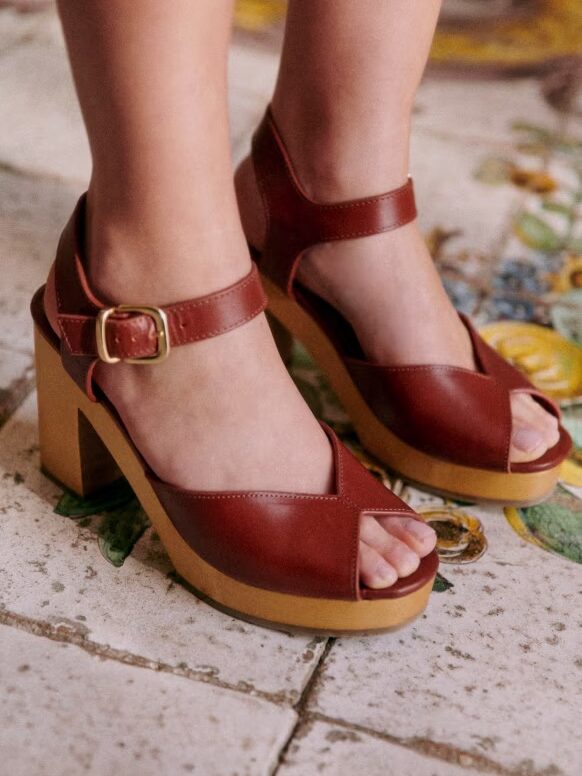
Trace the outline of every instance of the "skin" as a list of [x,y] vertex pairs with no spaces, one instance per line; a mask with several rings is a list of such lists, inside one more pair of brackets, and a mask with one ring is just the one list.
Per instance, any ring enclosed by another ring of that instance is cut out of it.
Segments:
[[[291,0],[279,77],[272,102],[273,111],[301,183],[312,200],[326,203],[339,202],[386,192],[405,183],[408,174],[411,115],[415,94],[426,63],[441,0],[412,3],[407,0],[359,0],[357,15],[350,0]],[[446,294],[415,221],[390,233],[316,246],[304,256],[298,275],[300,281],[340,310],[350,322],[370,360],[388,365],[443,364],[476,369],[469,337]],[[511,462],[535,461],[559,440],[558,421],[529,396],[517,393],[511,397],[513,424]],[[261,247],[264,231],[262,208],[249,162],[238,171],[237,184],[241,213],[246,232],[257,247]]]
[[[135,0],[59,0],[59,10],[94,161],[88,196],[88,220],[85,246],[91,287],[105,302],[162,305],[216,292],[247,274],[251,263],[238,212],[233,182],[228,133],[226,66],[232,11],[231,0],[172,0],[171,11],[157,0],[140,0],[138,13]],[[114,404],[140,452],[158,476],[181,487],[197,490],[273,490],[313,493],[329,492],[334,478],[330,443],[291,381],[279,357],[263,314],[241,327],[224,335],[174,350],[162,365],[145,366],[99,364],[96,379]],[[362,582],[373,587],[384,587],[413,572],[436,544],[433,530],[404,517],[388,521],[365,516],[361,526],[360,557]]]

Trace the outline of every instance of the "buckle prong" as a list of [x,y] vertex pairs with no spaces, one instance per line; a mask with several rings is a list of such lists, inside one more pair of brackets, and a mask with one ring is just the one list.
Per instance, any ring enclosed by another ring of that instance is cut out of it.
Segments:
[[[96,321],[96,342],[99,359],[107,364],[114,364],[121,361],[132,364],[150,364],[162,362],[168,355],[170,351],[168,318],[166,312],[162,308],[147,306],[122,305],[103,309],[99,311]],[[106,323],[110,316],[116,313],[133,313],[146,315],[153,319],[157,341],[157,352],[152,356],[137,357],[133,358],[129,357],[122,359],[110,355],[107,345],[106,336]]]

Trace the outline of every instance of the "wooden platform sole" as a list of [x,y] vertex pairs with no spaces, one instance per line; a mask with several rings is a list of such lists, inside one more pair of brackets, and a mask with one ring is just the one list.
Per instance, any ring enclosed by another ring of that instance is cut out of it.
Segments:
[[35,326],[35,337],[41,465],[50,476],[81,496],[100,490],[122,475],[126,477],[157,532],[178,574],[206,599],[236,615],[271,627],[299,629],[317,633],[377,632],[399,627],[418,616],[425,608],[432,588],[433,580],[408,596],[392,599],[354,602],[296,596],[264,590],[243,583],[219,571],[194,552],[176,530],[157,497],[145,473],[143,461],[113,416],[103,404],[91,402],[76,385],[62,367],[59,355],[39,328]]
[[[364,447],[390,469],[411,482],[440,495],[471,500],[522,506],[540,502],[549,496],[556,485],[560,467],[533,473],[513,473],[497,472],[460,465],[431,456],[410,446],[390,431],[373,413],[360,393],[329,339],[308,314],[268,279],[261,276],[268,295],[270,316],[291,335],[301,341],[327,376],[333,389],[344,407]],[[280,343],[280,329],[272,324],[271,327]]]

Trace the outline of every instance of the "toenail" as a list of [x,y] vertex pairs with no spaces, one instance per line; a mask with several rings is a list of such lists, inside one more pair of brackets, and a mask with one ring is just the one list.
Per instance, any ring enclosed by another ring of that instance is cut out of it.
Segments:
[[513,442],[514,446],[524,452],[530,452],[535,450],[543,443],[543,439],[540,433],[532,428],[521,427],[516,429],[513,435]]
[[411,519],[409,523],[407,524],[406,529],[412,536],[422,541],[426,540],[432,536],[434,530],[424,523],[418,520]]
[[395,571],[392,567],[385,563],[380,563],[376,570],[376,574],[379,580],[385,583],[391,584],[396,581],[397,575]]
[[419,558],[417,554],[408,548],[402,552],[398,565],[402,573],[409,574],[418,567],[419,562]]

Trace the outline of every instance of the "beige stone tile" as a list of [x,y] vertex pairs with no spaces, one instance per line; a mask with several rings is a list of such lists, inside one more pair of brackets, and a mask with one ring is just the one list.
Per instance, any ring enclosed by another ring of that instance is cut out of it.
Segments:
[[68,219],[80,191],[79,186],[50,179],[37,179],[8,172],[0,172],[0,199],[2,203],[0,210],[0,264],[2,268],[2,281],[0,285],[0,347],[31,354],[32,344],[32,327],[29,309],[30,300],[36,289],[45,282],[49,269],[54,257],[59,234]]
[[42,32],[26,38],[0,59],[0,102],[3,118],[0,139],[0,161],[25,171],[69,178],[84,186],[88,180],[90,168],[90,155],[55,10],[40,15],[38,23],[43,23]]
[[51,628],[62,628],[90,641],[221,682],[269,694],[287,701],[295,701],[309,678],[323,647],[323,642],[304,636],[293,636],[244,623],[215,610],[167,577],[171,567],[159,544],[146,536],[121,568],[114,568],[101,555],[93,528],[56,515],[52,511],[61,490],[39,473],[38,464],[35,400],[32,396],[3,428],[0,439],[0,608],[22,617],[44,622]]
[[4,6],[0,3],[0,59],[8,54],[16,47],[33,39],[41,39],[54,34],[56,17],[52,8],[39,13],[20,13],[12,8]]
[[29,392],[33,377],[33,370],[32,359],[30,355],[10,350],[0,347],[0,425],[2,425],[8,417]]
[[467,773],[465,769],[456,765],[427,757],[412,750],[380,739],[365,733],[325,722],[317,721],[309,725],[307,730],[296,737],[285,754],[283,763],[278,772],[278,776],[319,776],[324,773],[333,776],[348,774],[365,774],[365,776],[386,776],[391,773],[400,776],[460,776]]
[[277,75],[278,63],[278,57],[275,53],[258,48],[254,48],[234,42],[231,46],[229,56],[229,83],[231,91],[238,93],[254,96],[266,104],[272,93]]
[[521,192],[508,185],[499,186],[493,189],[475,178],[475,173],[483,159],[491,153],[487,146],[456,139],[433,136],[427,133],[415,131],[412,138],[412,150],[411,173],[414,179],[420,226],[425,234],[436,228],[450,232],[459,232],[446,246],[446,252],[488,255],[497,251],[508,228],[511,210],[521,198]]
[[517,120],[544,126],[548,129],[557,129],[560,116],[550,107],[541,94],[540,81],[534,78],[512,79],[471,79],[435,77],[429,75],[424,80],[417,94],[413,124],[417,130],[425,130],[439,135],[454,136],[473,142],[486,142],[502,147],[512,143],[512,124]]
[[81,772],[97,776],[145,776],[201,774],[205,776],[268,776],[294,723],[295,715],[293,711],[253,697],[171,675],[101,659],[73,645],[59,643],[0,625],[0,693],[2,697],[2,723],[0,727],[0,750],[2,754],[2,772],[14,776],[78,776]]
[[521,541],[508,525],[500,508],[466,508],[483,520],[490,550],[473,565],[441,565],[441,573],[454,584],[453,590],[433,595],[427,613],[408,630],[371,639],[340,639],[331,650],[310,706],[314,711],[405,740],[424,739],[460,750],[517,773],[552,773],[575,776],[582,770],[579,724],[582,712],[581,625],[579,598],[582,581],[580,566]]

